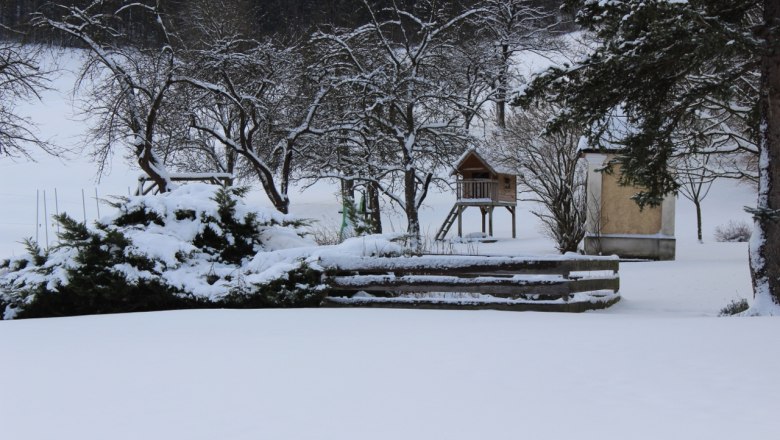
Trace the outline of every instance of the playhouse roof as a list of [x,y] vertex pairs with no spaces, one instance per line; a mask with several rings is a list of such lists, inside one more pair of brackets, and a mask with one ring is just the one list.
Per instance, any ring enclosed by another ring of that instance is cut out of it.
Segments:
[[470,148],[463,153],[456,161],[453,165],[453,168],[450,174],[451,176],[457,174],[459,170],[466,160],[471,156],[475,156],[478,160],[482,162],[489,171],[494,174],[509,174],[513,175],[517,173],[509,168],[496,163],[496,160],[491,160],[487,154],[481,154],[477,152],[475,148]]

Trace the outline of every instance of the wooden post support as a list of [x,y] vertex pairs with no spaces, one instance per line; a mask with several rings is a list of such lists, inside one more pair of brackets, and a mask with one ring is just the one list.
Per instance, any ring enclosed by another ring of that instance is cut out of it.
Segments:
[[481,213],[481,220],[482,230],[481,228],[483,235],[486,231],[486,215],[487,211],[484,207],[480,206],[479,208]]
[[457,214],[458,216],[457,221],[458,219],[458,236],[461,237],[463,233],[462,228],[462,218],[463,206],[458,205],[458,212]]
[[493,235],[493,212],[494,208],[495,207],[491,206],[488,208],[488,212],[489,232],[489,236],[492,237]]
[[516,238],[516,207],[512,206],[513,207],[507,207],[511,213],[512,221],[512,239]]

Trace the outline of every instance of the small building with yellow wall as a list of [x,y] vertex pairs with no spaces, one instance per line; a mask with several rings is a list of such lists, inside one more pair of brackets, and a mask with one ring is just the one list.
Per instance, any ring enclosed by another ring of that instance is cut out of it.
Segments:
[[600,150],[586,150],[581,151],[581,160],[585,160],[587,167],[587,190],[586,235],[584,242],[584,250],[587,255],[617,255],[623,258],[632,258],[666,260],[675,260],[676,240],[674,234],[675,206],[675,196],[671,194],[667,195],[659,206],[640,209],[632,197],[642,189],[632,186],[623,186],[618,183],[621,171],[619,164],[612,166],[613,173],[607,173],[602,171],[617,154]]

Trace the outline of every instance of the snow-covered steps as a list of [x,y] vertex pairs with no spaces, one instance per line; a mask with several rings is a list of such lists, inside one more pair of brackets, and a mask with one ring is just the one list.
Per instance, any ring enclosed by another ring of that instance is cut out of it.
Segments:
[[330,293],[323,304],[328,306],[393,307],[416,308],[459,308],[517,310],[583,311],[608,307],[620,300],[619,290],[618,261],[617,257],[587,257],[572,254],[562,256],[540,257],[501,257],[440,255],[432,256],[383,258],[364,257],[325,259],[319,262],[327,269],[323,281],[328,287]]

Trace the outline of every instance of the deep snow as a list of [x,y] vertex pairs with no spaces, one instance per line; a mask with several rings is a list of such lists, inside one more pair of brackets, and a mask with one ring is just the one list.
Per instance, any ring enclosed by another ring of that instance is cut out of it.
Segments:
[[772,318],[699,318],[614,313],[559,314],[495,312],[331,309],[304,310],[190,311],[7,322],[0,323],[1,378],[0,421],[4,438],[13,439],[431,439],[695,439],[777,439],[780,432],[777,336],[780,322]]

